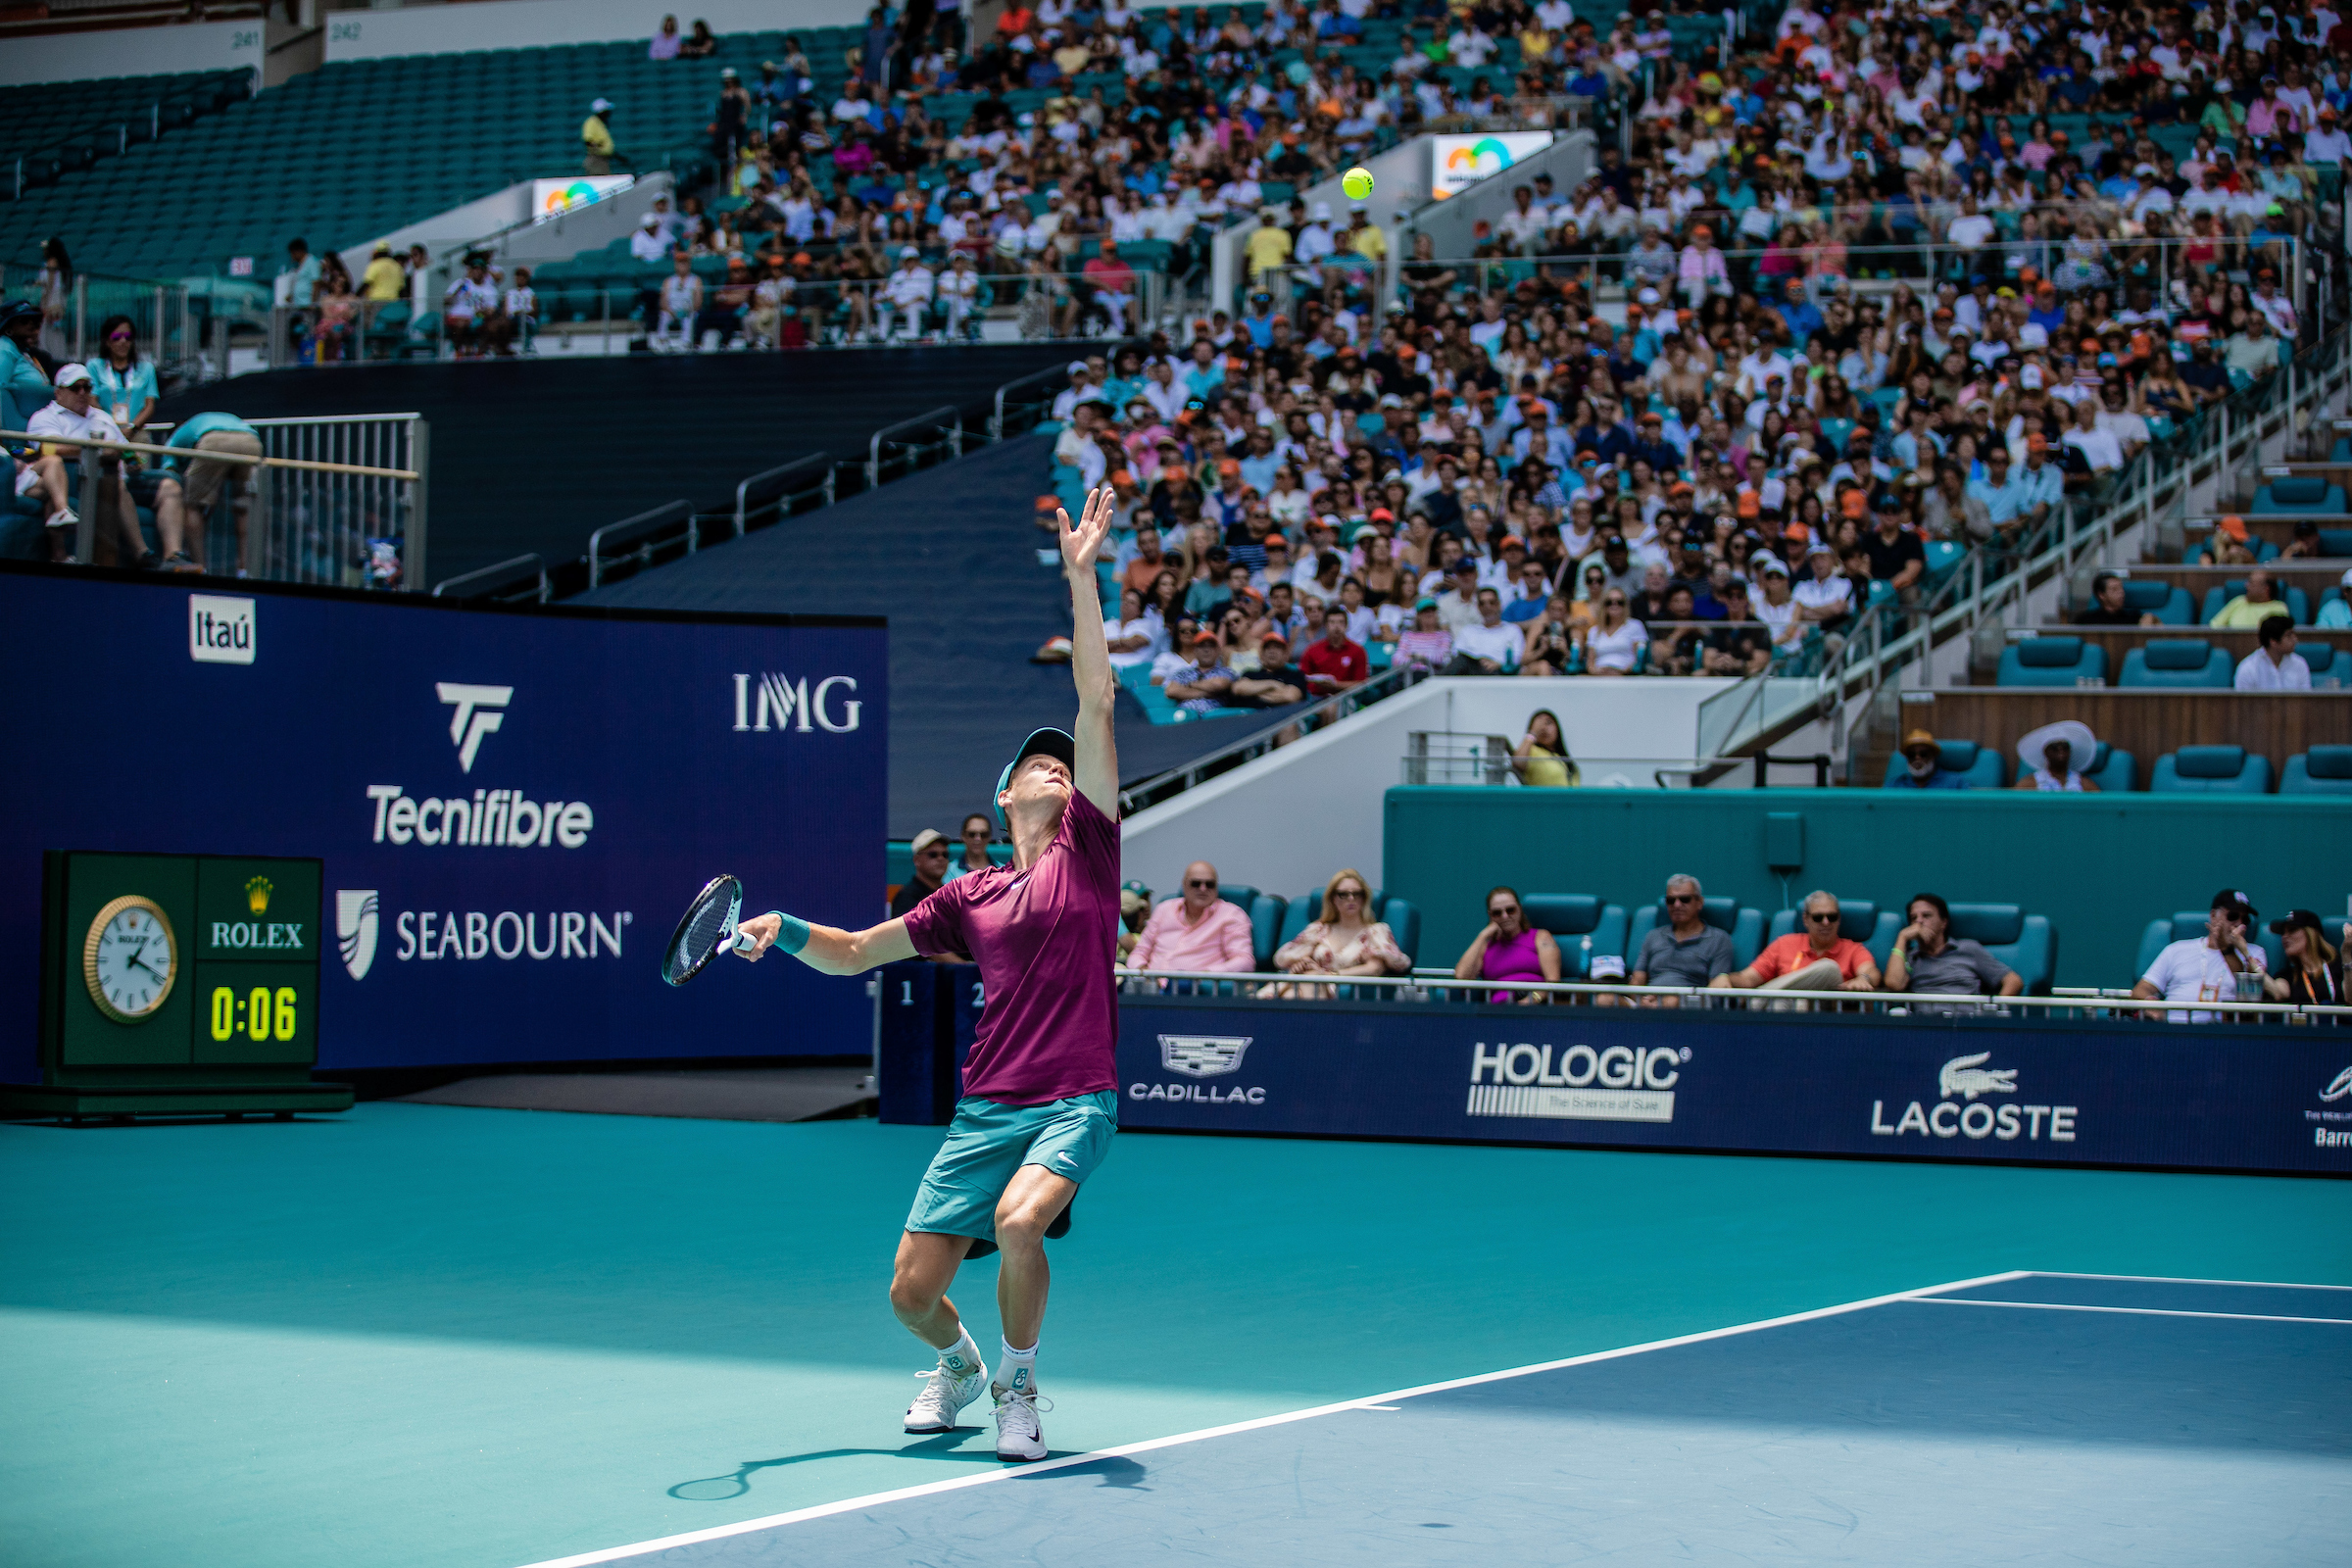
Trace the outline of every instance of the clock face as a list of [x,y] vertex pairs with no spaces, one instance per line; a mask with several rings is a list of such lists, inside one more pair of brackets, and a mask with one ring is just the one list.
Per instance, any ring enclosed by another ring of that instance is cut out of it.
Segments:
[[122,1023],[137,1023],[153,1015],[169,998],[177,970],[176,942],[169,921],[160,906],[144,897],[124,896],[107,904],[94,918],[85,941],[84,977],[93,1004],[107,1016]]

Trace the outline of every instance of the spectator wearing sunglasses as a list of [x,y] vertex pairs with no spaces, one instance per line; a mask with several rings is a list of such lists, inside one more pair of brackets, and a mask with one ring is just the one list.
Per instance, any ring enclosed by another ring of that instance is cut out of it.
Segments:
[[1840,908],[1835,894],[1817,890],[1806,897],[1801,907],[1801,929],[1771,942],[1748,967],[1712,979],[1710,985],[1720,988],[1817,991],[1833,989],[1863,992],[1879,989],[1881,970],[1862,944],[1839,935]]
[[960,853],[954,854],[944,880],[952,880],[964,874],[991,869],[995,863],[990,848],[996,837],[993,819],[988,813],[972,812],[964,819],[959,829]]
[[139,355],[134,325],[128,316],[117,315],[102,322],[100,331],[101,355],[89,363],[98,404],[131,441],[144,441],[143,429],[156,409],[160,395],[154,366]]
[[888,904],[892,918],[904,917],[948,879],[950,856],[949,842],[944,834],[935,829],[926,828],[916,835],[910,845],[913,872],[909,880],[901,886]]
[[1586,673],[1606,676],[1630,676],[1650,637],[1642,622],[1629,616],[1627,589],[1612,586],[1601,591],[1599,615],[1584,636]]
[[[1665,923],[1653,926],[1643,939],[1628,980],[1633,985],[1706,988],[1732,972],[1736,958],[1729,935],[1703,921],[1704,892],[1697,878],[1687,874],[1669,876],[1664,891]],[[1680,1007],[1680,998],[1647,996],[1629,1000],[1644,1006]]]
[[1182,896],[1160,902],[1153,909],[1126,961],[1131,968],[1188,971],[1250,972],[1254,965],[1250,917],[1237,906],[1220,898],[1218,870],[1206,861],[1196,861],[1185,868]]
[[[1560,981],[1562,968],[1558,945],[1551,933],[1530,927],[1518,894],[1509,887],[1497,886],[1486,898],[1489,920],[1458,960],[1454,972],[1457,979],[1501,982]],[[1492,1004],[1537,1004],[1551,1001],[1553,993],[1494,991],[1485,999]]]

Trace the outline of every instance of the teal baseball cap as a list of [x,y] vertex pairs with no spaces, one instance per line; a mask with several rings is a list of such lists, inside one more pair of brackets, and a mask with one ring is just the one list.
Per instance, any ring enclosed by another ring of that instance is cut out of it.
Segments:
[[1006,825],[1004,810],[998,800],[1005,791],[1015,769],[1029,756],[1042,754],[1056,758],[1075,772],[1075,739],[1069,732],[1048,726],[1032,731],[1002,771],[992,798],[992,809],[1001,828]]

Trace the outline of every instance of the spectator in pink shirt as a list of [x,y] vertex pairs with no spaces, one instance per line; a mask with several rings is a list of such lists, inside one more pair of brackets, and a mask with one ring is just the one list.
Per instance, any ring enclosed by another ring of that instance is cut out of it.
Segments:
[[1185,870],[1182,896],[1161,902],[1153,910],[1126,962],[1132,968],[1188,971],[1250,972],[1254,966],[1250,923],[1244,910],[1220,898],[1216,868],[1203,861],[1191,863]]

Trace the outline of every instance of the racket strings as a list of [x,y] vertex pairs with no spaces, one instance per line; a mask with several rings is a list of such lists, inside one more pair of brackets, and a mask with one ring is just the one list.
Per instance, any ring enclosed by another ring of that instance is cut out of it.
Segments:
[[724,875],[708,885],[690,907],[673,936],[663,962],[663,977],[674,986],[692,977],[733,939],[733,928],[741,898],[741,884]]

